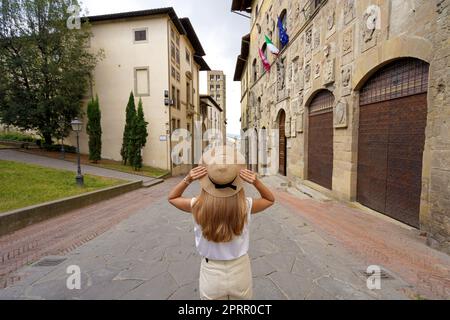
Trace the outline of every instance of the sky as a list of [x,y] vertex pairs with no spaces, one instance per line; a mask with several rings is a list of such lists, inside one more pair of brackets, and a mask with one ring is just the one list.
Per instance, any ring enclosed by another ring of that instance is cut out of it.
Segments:
[[[82,8],[86,10],[88,15],[97,15],[165,7],[173,7],[180,18],[189,17],[206,53],[205,59],[212,70],[223,70],[227,77],[227,115],[228,121],[227,134],[240,135],[240,82],[234,82],[233,78],[237,56],[240,54],[241,38],[249,32],[250,23],[248,19],[231,12],[231,0],[125,0],[81,0]],[[206,72],[201,72],[200,83],[200,94],[207,94]]]

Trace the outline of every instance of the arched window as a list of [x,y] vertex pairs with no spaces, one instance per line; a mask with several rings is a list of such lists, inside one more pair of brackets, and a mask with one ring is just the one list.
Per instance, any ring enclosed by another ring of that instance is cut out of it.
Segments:
[[253,78],[253,82],[256,82],[258,77],[257,66],[257,61],[255,58],[253,61],[252,68]]
[[[263,55],[268,61],[267,49],[267,45],[268,44],[264,43],[261,49],[263,53]],[[261,61],[261,74],[264,74],[266,70],[265,71],[264,65]]]
[[[285,30],[287,30],[287,11],[285,8],[281,13],[279,17]],[[277,21],[278,39],[278,45],[280,49],[283,49],[284,47],[281,42],[280,39],[279,29],[278,25],[278,21]]]

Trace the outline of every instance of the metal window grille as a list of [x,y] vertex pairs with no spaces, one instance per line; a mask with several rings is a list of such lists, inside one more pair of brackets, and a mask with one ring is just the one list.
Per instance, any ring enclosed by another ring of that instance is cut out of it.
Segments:
[[428,79],[429,65],[426,63],[417,59],[407,58],[392,63],[375,73],[365,85],[361,91],[360,98],[360,105],[366,105],[398,98],[427,92],[428,88]]
[[320,114],[330,112],[333,110],[333,107],[335,99],[333,94],[329,91],[327,90],[323,90],[316,94],[316,95],[312,101],[309,108],[310,114],[315,114],[313,115]]

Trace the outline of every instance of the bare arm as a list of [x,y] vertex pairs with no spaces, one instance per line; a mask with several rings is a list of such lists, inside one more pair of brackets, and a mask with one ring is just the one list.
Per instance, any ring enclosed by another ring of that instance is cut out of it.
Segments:
[[168,200],[172,205],[181,210],[188,213],[192,213],[191,206],[191,200],[193,199],[187,198],[183,198],[182,196],[185,191],[190,184],[194,181],[200,179],[205,176],[207,172],[206,168],[202,167],[197,167],[192,170],[185,179],[175,186],[168,196]]
[[275,199],[271,191],[257,178],[256,174],[249,170],[242,170],[240,175],[243,180],[255,186],[262,198],[253,200],[252,211],[252,215],[263,211],[267,209],[273,205],[275,201]]

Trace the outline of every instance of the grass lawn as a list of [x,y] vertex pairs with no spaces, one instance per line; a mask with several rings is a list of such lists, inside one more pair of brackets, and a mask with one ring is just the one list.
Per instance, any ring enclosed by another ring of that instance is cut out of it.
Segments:
[[59,170],[28,164],[0,160],[0,212],[12,210],[50,201],[72,196],[122,184],[126,181],[87,175],[84,176],[85,186],[80,189],[75,183],[75,173],[63,170]]
[[145,166],[139,171],[134,171],[132,167],[128,166],[125,166],[119,163],[106,163],[92,164],[91,162],[91,165],[98,166],[103,168],[115,170],[133,174],[141,175],[151,177],[160,177],[168,174],[168,171],[151,167]]

